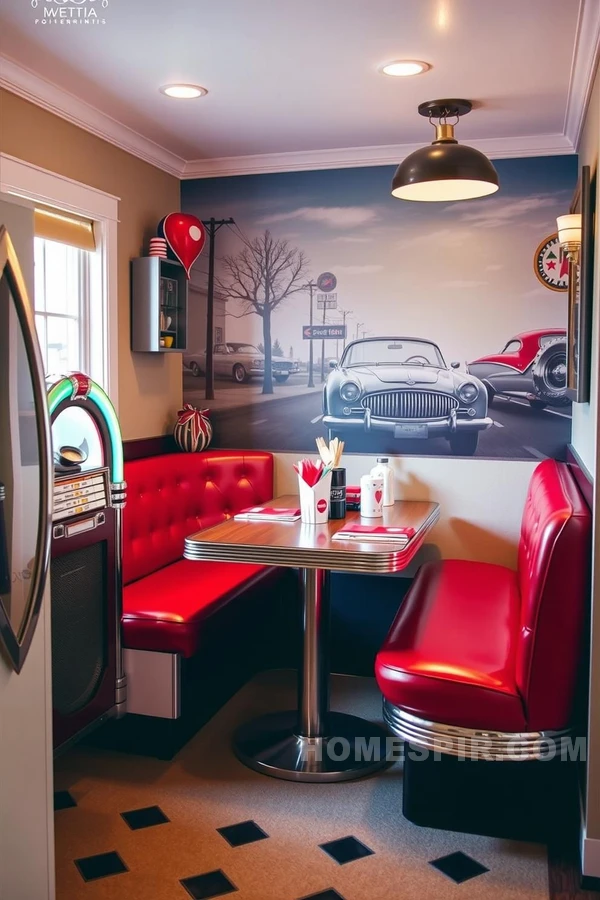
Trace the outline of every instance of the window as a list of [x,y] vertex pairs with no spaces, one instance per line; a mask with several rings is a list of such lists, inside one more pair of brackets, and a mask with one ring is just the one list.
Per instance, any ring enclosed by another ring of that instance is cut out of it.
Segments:
[[[87,319],[76,310],[74,316],[67,314],[62,321],[59,313],[67,307],[68,288],[63,281],[64,302],[47,306],[46,297],[38,302],[38,323],[45,328],[62,328],[57,341],[42,336],[46,357],[49,350],[47,344],[63,344],[67,349],[49,348],[58,353],[61,368],[66,354],[70,366],[72,352],[79,352],[80,368],[87,368],[88,374],[106,390],[114,406],[118,406],[118,313],[117,304],[118,214],[119,198],[115,196],[0,152],[0,191],[18,196],[31,202],[35,208],[35,235],[47,242],[60,243],[85,250],[88,263]],[[79,329],[81,324],[84,341],[75,345],[70,339],[64,342],[64,331]],[[47,276],[38,267],[36,282]],[[49,368],[54,368],[53,359],[45,360]]]
[[510,340],[501,351],[501,354],[514,353],[518,352],[521,348],[521,344],[520,340]]
[[102,319],[100,254],[94,249],[89,249],[41,236],[49,232],[43,227],[38,227],[38,212],[36,209],[36,235],[34,243],[35,283],[34,303],[36,326],[46,375],[56,375],[72,371],[84,371],[102,386],[107,386],[104,359],[104,331]]
[[89,251],[37,237],[35,243],[35,318],[46,374],[57,374],[73,370],[89,371],[89,346],[87,323],[89,319]]
[[391,365],[415,365],[439,367],[446,366],[436,345],[430,342],[410,339],[399,339],[391,343],[386,339],[361,340],[350,345],[345,352],[343,359],[343,366],[370,365],[380,366]]

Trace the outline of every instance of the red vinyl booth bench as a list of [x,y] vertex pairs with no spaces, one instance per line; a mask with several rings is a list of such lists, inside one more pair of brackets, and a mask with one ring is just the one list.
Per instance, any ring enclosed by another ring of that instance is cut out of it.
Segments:
[[[409,747],[438,752],[437,765],[421,766],[426,754],[409,753],[405,761],[403,808],[408,819],[430,825],[425,804],[440,802],[430,792],[444,789],[443,778],[454,778],[469,767],[453,765],[457,758],[492,761],[494,779],[499,779],[499,769],[515,771],[515,766],[549,752],[549,745],[558,756],[570,736],[588,603],[588,575],[590,562],[591,514],[567,465],[546,459],[532,473],[523,514],[516,571],[499,565],[459,560],[445,560],[422,565],[376,658],[376,678],[384,698],[384,717],[391,731],[405,740]],[[449,809],[464,802],[464,783],[451,800],[446,796],[442,827],[454,827]],[[473,767],[482,773],[486,766],[481,765]]]
[[[180,662],[203,653],[203,640],[209,621],[222,607],[235,601],[245,602],[276,587],[282,572],[278,568],[247,564],[189,561],[182,558],[185,536],[223,521],[243,508],[270,500],[273,495],[273,456],[267,452],[218,450],[199,453],[174,453],[126,462],[127,502],[123,518],[123,604],[122,627],[125,666],[128,684],[127,712],[175,719],[180,713]],[[230,645],[228,634],[222,634],[223,654]]]

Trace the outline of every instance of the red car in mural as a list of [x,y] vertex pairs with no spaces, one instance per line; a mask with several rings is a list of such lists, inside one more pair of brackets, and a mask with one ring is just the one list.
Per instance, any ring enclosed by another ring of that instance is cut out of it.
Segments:
[[490,405],[496,395],[524,396],[534,409],[542,409],[548,406],[562,406],[569,402],[566,395],[567,383],[567,346],[565,329],[548,328],[542,330],[520,333],[511,338],[499,353],[481,357],[467,364],[468,371],[482,381],[486,387]]

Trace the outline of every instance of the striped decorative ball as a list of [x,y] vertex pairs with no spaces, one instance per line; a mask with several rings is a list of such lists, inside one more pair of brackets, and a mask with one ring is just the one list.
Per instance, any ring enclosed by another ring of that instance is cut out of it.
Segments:
[[208,410],[198,410],[190,404],[186,404],[178,413],[177,422],[174,429],[174,438],[180,449],[185,452],[200,452],[207,448],[212,438],[213,433],[212,426],[207,416]]

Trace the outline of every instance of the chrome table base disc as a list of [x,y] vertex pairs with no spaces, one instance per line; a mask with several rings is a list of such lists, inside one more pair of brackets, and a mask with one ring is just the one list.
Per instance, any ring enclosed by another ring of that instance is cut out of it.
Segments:
[[389,733],[380,726],[358,717],[337,712],[329,712],[326,719],[328,736],[308,738],[298,735],[299,711],[286,711],[267,715],[252,721],[239,728],[234,737],[233,746],[237,757],[246,765],[258,772],[286,780],[302,782],[335,782],[353,779],[373,773],[387,765],[386,748]]

